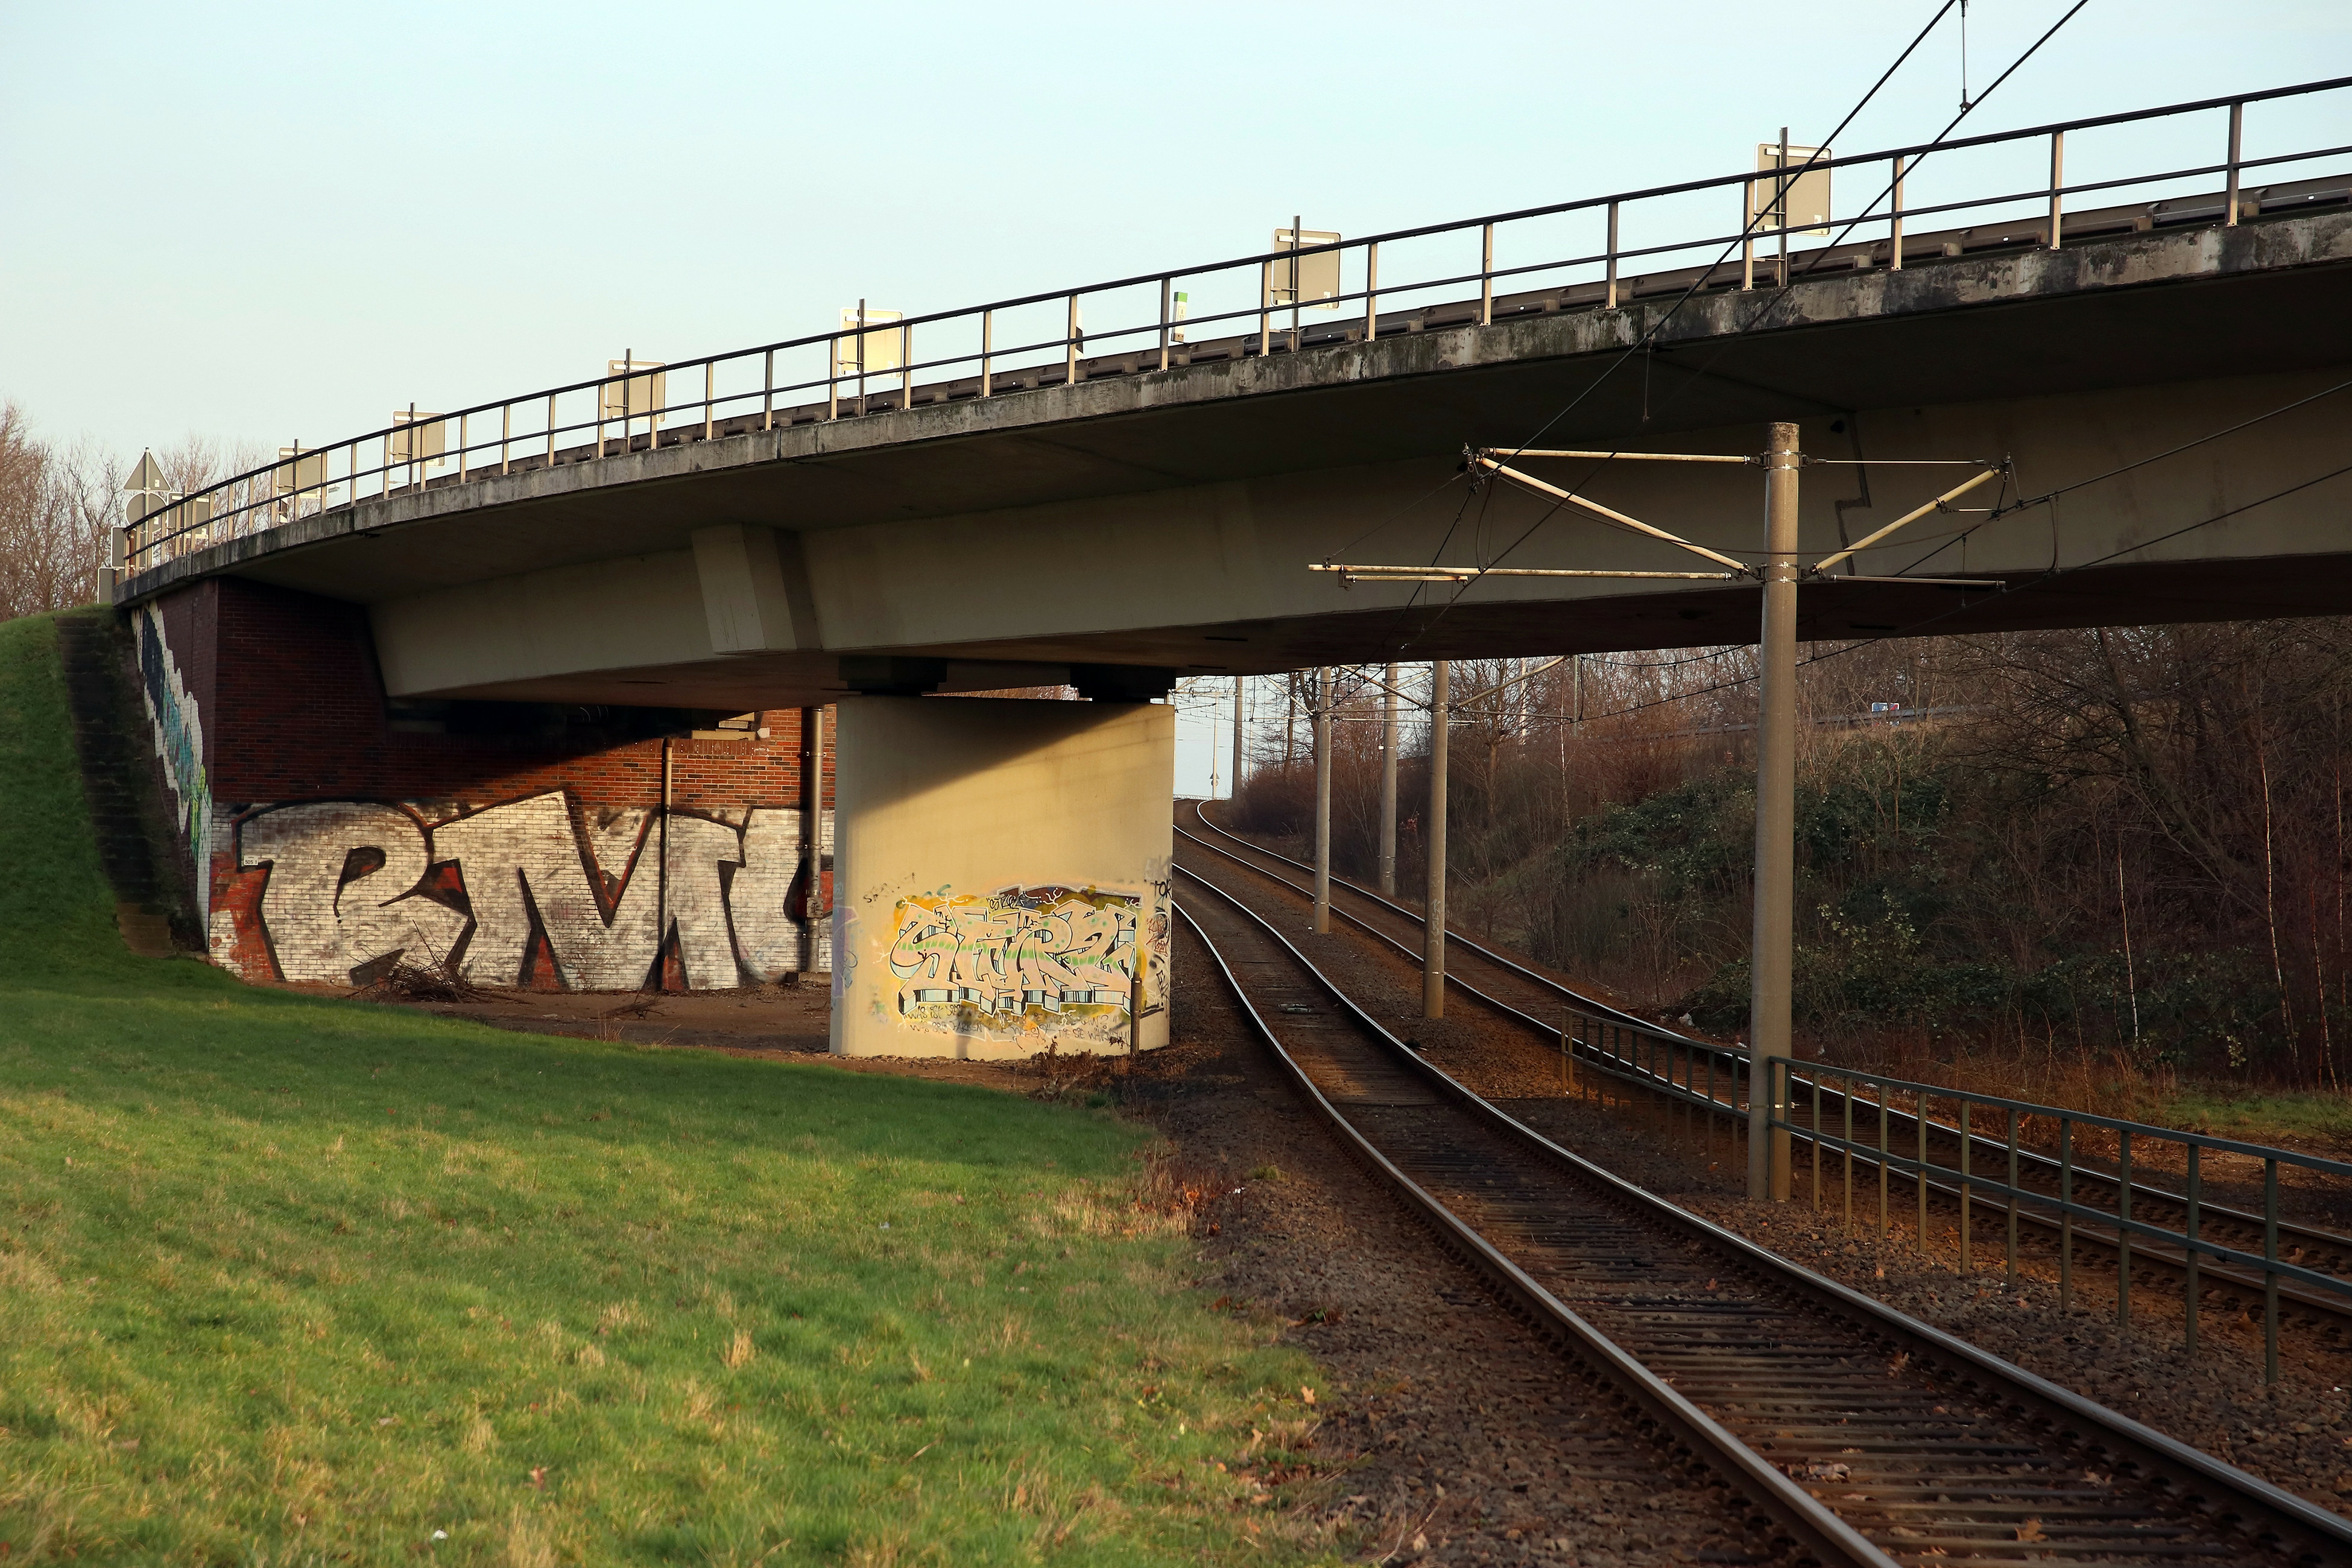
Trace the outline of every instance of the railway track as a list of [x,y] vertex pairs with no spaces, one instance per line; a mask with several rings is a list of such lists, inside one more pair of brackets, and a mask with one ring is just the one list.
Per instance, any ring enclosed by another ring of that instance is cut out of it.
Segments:
[[[1451,930],[1447,937],[1449,988],[1548,1045],[1557,1044],[1570,1011],[1673,1039],[1683,1050],[1681,1072],[1697,1089],[1700,1071],[1690,1059],[1723,1048],[1679,1037]],[[2071,1242],[2075,1257],[2123,1282],[2132,1265],[2153,1268],[2176,1293],[2187,1289],[2188,1259],[2184,1249],[2140,1236],[2126,1248],[2116,1232],[2079,1219],[2071,1226],[2026,1208],[1967,1199],[1956,1184],[1929,1178],[1925,1194],[1940,1217],[1958,1217],[1963,1229],[1979,1215],[2000,1227],[1994,1249],[2008,1250],[2012,1222],[2019,1242],[2059,1258]],[[1419,966],[1424,922],[1419,914],[1358,885],[1332,878],[1332,914]],[[1216,826],[1194,801],[1191,816],[1202,833],[1176,829],[1193,849],[1245,868],[1303,900],[1311,900],[1311,889],[1290,877],[1313,868]],[[1853,1225],[1857,1177],[1864,1208],[1879,1197],[1879,1162],[1857,1153],[1849,1173],[1833,1152],[1822,1162],[1792,1173],[1796,1201],[1842,1209]],[[2284,1218],[2277,1223],[2281,1255],[2294,1264],[2352,1282],[2352,1237]],[[2352,1336],[2352,1300],[2290,1282],[2278,1289],[2283,1322],[2330,1336],[2338,1348]],[[1822,1131],[1835,1136],[1849,1109],[1864,1130],[1877,1123],[1882,1109],[1872,1100],[1848,1100],[1827,1072],[1816,1096],[1813,1079],[1800,1075],[1792,1094],[1801,1121],[1818,1114]],[[2200,1300],[2207,1308],[2259,1312],[2266,1289],[2260,1273],[2203,1262],[2197,1270]],[[2264,1215],[2205,1200],[2200,1204],[2200,1236],[2248,1253],[2264,1247]],[[2177,1229],[2188,1211],[2186,1194],[2137,1178],[2128,1183],[2134,1219]],[[2066,1179],[2060,1161],[2029,1146],[2017,1149],[2019,1184],[2056,1200]],[[2069,1163],[2074,1202],[2114,1205],[2126,1183],[2079,1158]],[[1894,1156],[1920,1159],[1919,1117],[1898,1105],[1885,1110],[1887,1148]],[[1925,1159],[1948,1169],[1959,1165],[1961,1130],[1930,1116]],[[1966,1141],[1973,1161],[1987,1171],[2005,1170],[2009,1144],[1972,1131]],[[1632,1061],[1610,1066],[1621,1079],[1668,1089],[1676,1086],[1673,1052],[1662,1075]],[[1916,1203],[1918,1194],[1912,1173],[1888,1162],[1891,1184]],[[1727,1100],[1722,1113],[1737,1121],[1745,1108]],[[1721,1073],[1721,1092],[1731,1093],[1731,1073]]]
[[1776,1529],[1782,1552],[1827,1564],[2217,1562],[2335,1563],[2352,1559],[2352,1523],[1784,1260],[1624,1182],[1532,1131],[1425,1061],[1361,1010],[1244,901],[1181,865],[1177,910],[1202,940],[1255,1027],[1333,1132],[1496,1289],[1615,1392],[1668,1455],[1709,1470]]

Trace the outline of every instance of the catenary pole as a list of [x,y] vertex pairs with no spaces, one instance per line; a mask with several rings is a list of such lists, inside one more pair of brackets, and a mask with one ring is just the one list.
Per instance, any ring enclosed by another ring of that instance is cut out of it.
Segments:
[[1330,930],[1330,828],[1333,763],[1331,700],[1333,684],[1331,670],[1323,668],[1315,672],[1312,717],[1316,777],[1314,836],[1314,904],[1312,931],[1325,934]]
[[1380,802],[1379,891],[1391,899],[1396,893],[1396,850],[1398,811],[1398,757],[1400,700],[1397,689],[1398,666],[1392,661],[1386,668],[1382,738],[1382,758]]
[[1785,1121],[1785,1077],[1773,1063],[1790,1055],[1795,779],[1795,658],[1798,563],[1799,431],[1796,424],[1775,422],[1769,431],[1761,623],[1759,647],[1759,694],[1754,900],[1751,968],[1748,1196],[1756,1200],[1787,1201],[1790,1183],[1788,1131],[1769,1126],[1774,1117]]
[[1237,676],[1234,678],[1231,797],[1237,802],[1240,792],[1244,757],[1244,700],[1246,677]]
[[1425,900],[1423,1016],[1433,1020],[1444,1016],[1445,959],[1446,794],[1449,663],[1440,659],[1432,664],[1428,796],[1423,838],[1427,847],[1427,877]]

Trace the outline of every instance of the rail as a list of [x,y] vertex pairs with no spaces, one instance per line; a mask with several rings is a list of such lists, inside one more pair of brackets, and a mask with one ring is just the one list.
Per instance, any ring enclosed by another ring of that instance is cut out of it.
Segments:
[[[2352,1164],[2268,1146],[1913,1080],[1863,1069],[1775,1058],[1768,1125],[1809,1147],[1811,1205],[1824,1207],[1824,1153],[1837,1159],[1845,1223],[1853,1227],[1854,1167],[1870,1165],[1878,1178],[1878,1236],[1887,1235],[1895,1180],[1909,1184],[1920,1250],[1927,1250],[1930,1198],[1958,1206],[1958,1247],[1963,1272],[1972,1269],[1972,1215],[1980,1194],[1999,1200],[2005,1230],[2006,1275],[2016,1279],[2021,1226],[2055,1235],[2062,1306],[2072,1306],[2078,1239],[2116,1251],[2117,1321],[2129,1323],[2134,1238],[2149,1245],[2149,1259],[2183,1271],[2187,1352],[2200,1354],[2199,1315],[2202,1285],[2260,1289],[2263,1301],[2265,1379],[2275,1382],[2283,1287],[2293,1306],[2352,1320],[2352,1280],[2281,1254],[2287,1242],[2296,1253],[2352,1258],[2352,1237],[2284,1221],[2278,1211],[2281,1166],[2341,1184]],[[1447,976],[1476,999],[1559,1039],[1564,1061],[1601,1071],[1705,1116],[1707,1138],[1720,1114],[1736,1136],[1747,1131],[1752,1086],[1748,1052],[1650,1026],[1623,1010],[1607,1007],[1473,941],[1449,932],[1449,942],[1550,992],[1562,1005],[1557,1026]],[[2256,1212],[2207,1201],[2209,1154],[2259,1170],[2262,1207]],[[2183,1191],[2149,1185],[2149,1147],[2178,1150]],[[2262,1252],[2233,1247],[2206,1230],[2208,1224],[2262,1231]],[[1413,911],[1337,877],[1334,886],[1417,922]],[[2083,1130],[2113,1136],[2116,1158],[2108,1162],[2081,1147]],[[1972,1125],[1978,1110],[1998,1112],[2004,1137],[1991,1139]],[[1853,1137],[1856,1115],[1879,1122],[1877,1144]],[[2005,1180],[1977,1170],[1979,1154],[1998,1157]],[[2179,1227],[2150,1223],[2147,1213],[2177,1211]],[[1811,1100],[1811,1120],[1800,1121],[1784,1110]],[[1843,1119],[1841,1133],[1825,1131],[1825,1107]],[[1939,1142],[1954,1150],[1948,1164],[1932,1157]],[[2112,1195],[2107,1205],[2078,1201],[2101,1190]],[[1287,857],[1251,845],[1255,852],[1296,867]],[[2089,1238],[2077,1237],[2076,1220],[2098,1227]],[[1336,907],[1334,910],[1376,937],[1382,935]],[[2051,1186],[2038,1189],[2020,1178],[2041,1175]],[[1204,827],[1233,837],[1195,811]],[[1907,1133],[1909,1155],[1893,1141]],[[1781,1169],[1793,1188],[1793,1162]]]
[[[185,494],[142,494],[127,510],[121,563],[133,578],[188,553],[368,500],[629,451],[1055,385],[1191,363],[1201,327],[1231,327],[1244,335],[1218,348],[1219,358],[1298,352],[1309,340],[1358,342],[1434,325],[1492,324],[1499,311],[1590,304],[1615,309],[1633,296],[1625,264],[1717,253],[1690,274],[1690,288],[1755,290],[1761,259],[1773,286],[1828,266],[1902,268],[1926,260],[1906,224],[1976,213],[1994,224],[1985,235],[1939,236],[1933,255],[2063,243],[2171,221],[2236,225],[2279,204],[2302,211],[2313,193],[2250,187],[2249,178],[2352,152],[2352,143],[2248,153],[2244,132],[2249,107],[2352,87],[2341,78],[1568,201],[1319,245],[1307,245],[886,321],[861,306],[837,329],[677,363],[614,361],[612,374],[445,413],[411,411],[383,428],[306,447],[299,439],[277,460]],[[2226,116],[2221,158],[2070,182],[2064,174],[2068,136],[2200,114]],[[1865,172],[1880,195],[1847,220],[1794,218],[1788,197],[1797,179],[1841,170]],[[2047,143],[2046,176],[2023,182],[1999,166],[1976,177],[1994,184],[1912,203],[1927,159],[1947,186],[1968,154],[1991,155]],[[2219,176],[2224,184],[2212,206],[2153,200],[2101,213],[2092,229],[2068,226],[2070,198],[2137,191]],[[1834,222],[1884,238],[1791,250]],[[1738,196],[1738,227],[1690,216],[1707,197]],[[1345,331],[1307,330],[1301,311],[1350,310]],[[1656,219],[1654,238],[1629,243],[1634,216]],[[1557,232],[1567,219],[1597,224],[1600,239]],[[1498,260],[1498,241],[1523,246],[1528,260]],[[1444,243],[1475,237],[1475,264]],[[1087,305],[1117,314],[1107,326],[1086,325]],[[1422,313],[1409,322],[1382,316],[1417,300]],[[1544,291],[1497,300],[1498,283]],[[1475,295],[1430,300],[1475,284]]]
[[[1179,901],[1176,912],[1206,949],[1255,1031],[1311,1105],[1344,1144],[1431,1226],[1444,1246],[1496,1285],[1533,1322],[1555,1334],[1642,1412],[1705,1458],[1717,1474],[1735,1483],[1800,1543],[1811,1562],[1845,1568],[1888,1568],[1893,1560],[1683,1394],[1548,1290],[1494,1244],[1409,1176],[1336,1107],[1266,1022],[1220,949],[1190,910]],[[1202,886],[1266,932],[1370,1034],[1387,1041],[1410,1060],[1400,1043],[1244,904],[1204,881]],[[1484,1111],[1492,1108],[1416,1060],[1412,1066]]]
[[[1342,1142],[1429,1222],[1442,1244],[1486,1276],[1539,1327],[1549,1330],[1823,1562],[1884,1560],[1864,1524],[1882,1529],[1889,1553],[1906,1563],[1945,1558],[2011,1562],[2046,1555],[2136,1561],[2200,1556],[2336,1562],[2352,1544],[2352,1525],[2335,1514],[1801,1267],[1598,1167],[1489,1102],[1389,1032],[1262,915],[1227,889],[1178,867],[1333,1000],[1381,1061],[1434,1092],[1429,1104],[1465,1113],[1474,1138],[1395,1121],[1418,1113],[1325,1042],[1352,1031],[1306,1035],[1321,1071],[1293,1054],[1251,994],[1267,984],[1253,961],[1245,982],[1182,897],[1174,907],[1205,946],[1257,1033]],[[1732,1317],[1685,1318],[1693,1298],[1675,1289],[1670,1265],[1653,1275],[1631,1235],[1590,1226],[1595,1209],[1612,1209],[1751,1282],[1748,1300],[1803,1302],[1859,1331],[1858,1357],[1820,1345],[1817,1334],[1763,1331],[1748,1341],[1759,1359],[1726,1366],[1737,1335]],[[2100,1457],[2141,1494],[2108,1494],[2076,1480],[2084,1452]],[[1968,1417],[1945,1407],[1954,1393],[2000,1413],[2004,1431],[1952,1434]],[[1832,1477],[1855,1489],[1779,1486],[1780,1472],[1800,1482],[1826,1479],[1822,1463],[1803,1463],[1806,1444],[1838,1443]],[[1906,1422],[1890,1400],[1906,1366],[1928,1373],[1917,1402],[1937,1401]],[[1870,1366],[1866,1412],[1838,1402],[1833,1384],[1858,1363]],[[1344,1115],[1333,1093],[1381,1110],[1378,1142]],[[2197,1536],[2147,1534],[2160,1498]],[[1471,1196],[1477,1229],[1424,1183],[1433,1179]],[[2034,1446],[2046,1439],[2073,1453],[2035,1478]],[[1571,1250],[1563,1268],[1546,1268],[1510,1244]],[[1872,1521],[1874,1457],[1895,1507]],[[1538,1205],[1517,1156],[1552,1167]],[[2048,1545],[2015,1527],[2028,1510],[2036,1523],[2059,1521]],[[1628,1283],[1640,1310],[1600,1318]],[[1503,1163],[1482,1158],[1474,1144],[1491,1138],[1512,1152]],[[1557,1224],[1559,1209],[1573,1210],[1585,1225]],[[1825,1411],[1841,1415],[1833,1426],[1811,1426]]]

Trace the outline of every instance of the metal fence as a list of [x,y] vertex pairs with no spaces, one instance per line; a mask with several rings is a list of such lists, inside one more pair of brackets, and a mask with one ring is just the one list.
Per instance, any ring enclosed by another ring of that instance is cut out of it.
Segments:
[[[887,321],[861,306],[836,330],[665,365],[613,361],[610,374],[446,413],[415,413],[358,437],[282,451],[280,460],[185,495],[145,499],[130,520],[125,564],[133,576],[191,552],[364,500],[632,450],[1169,368],[1202,358],[1244,358],[1569,306],[1616,307],[1635,297],[1698,289],[1751,290],[1824,268],[1885,268],[2180,222],[2234,224],[2278,208],[2305,210],[2330,191],[2260,184],[2293,165],[2352,153],[2352,144],[2248,148],[2249,109],[2352,86],[2341,79],[1813,162],[1804,171],[1860,179],[1871,196],[1831,244],[1791,248],[1828,230],[1770,221],[1799,170],[1753,172],[1621,193],[1320,245],[1285,249]],[[2175,132],[2210,140],[2212,156],[2179,158]],[[2180,198],[2185,188],[2220,177],[2221,191]],[[2095,161],[2094,178],[2067,178],[2070,136],[2077,173]],[[2112,205],[2086,215],[2075,204],[2095,194]],[[1328,290],[1304,287],[1308,268],[1332,282]],[[1931,217],[1947,226],[1931,237],[1916,232]]]
[[[2281,1307],[2339,1322],[2352,1319],[2352,1277],[2314,1265],[2352,1266],[2352,1237],[2281,1217],[2281,1170],[2327,1186],[2306,1200],[2352,1201],[2352,1165],[2295,1152],[1895,1077],[1885,1073],[1780,1059],[1770,1062],[1768,1126],[1802,1146],[1806,1169],[1785,1168],[1792,1195],[1856,1228],[1856,1177],[1862,1178],[1864,1216],[1874,1195],[1876,1237],[1885,1240],[1898,1205],[1912,1209],[1920,1250],[1928,1250],[1930,1205],[1955,1210],[1958,1268],[1974,1274],[1976,1211],[1990,1204],[1998,1219],[2005,1279],[2018,1279],[2021,1233],[2038,1233],[2055,1250],[2062,1310],[2074,1304],[2078,1246],[2086,1241],[2114,1255],[2117,1322],[2129,1325],[2135,1256],[2181,1274],[2187,1352],[2199,1353],[2201,1300],[2208,1290],[2262,1300],[2265,1379],[2276,1381]],[[1753,1073],[1747,1053],[1591,1014],[1570,1013],[1560,1035],[1563,1057],[1682,1107],[1711,1144],[1720,1117],[1734,1145],[1749,1129]],[[2254,1199],[2251,1206],[2212,1201],[2218,1162],[2220,1184]]]

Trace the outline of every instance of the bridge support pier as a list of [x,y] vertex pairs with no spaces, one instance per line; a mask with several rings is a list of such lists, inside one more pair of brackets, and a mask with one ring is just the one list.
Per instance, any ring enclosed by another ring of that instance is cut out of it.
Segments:
[[837,1055],[1013,1059],[1048,1050],[1118,1054],[1167,1043],[1175,710],[1146,702],[870,697],[845,700],[837,718],[834,1006],[830,1048]]

